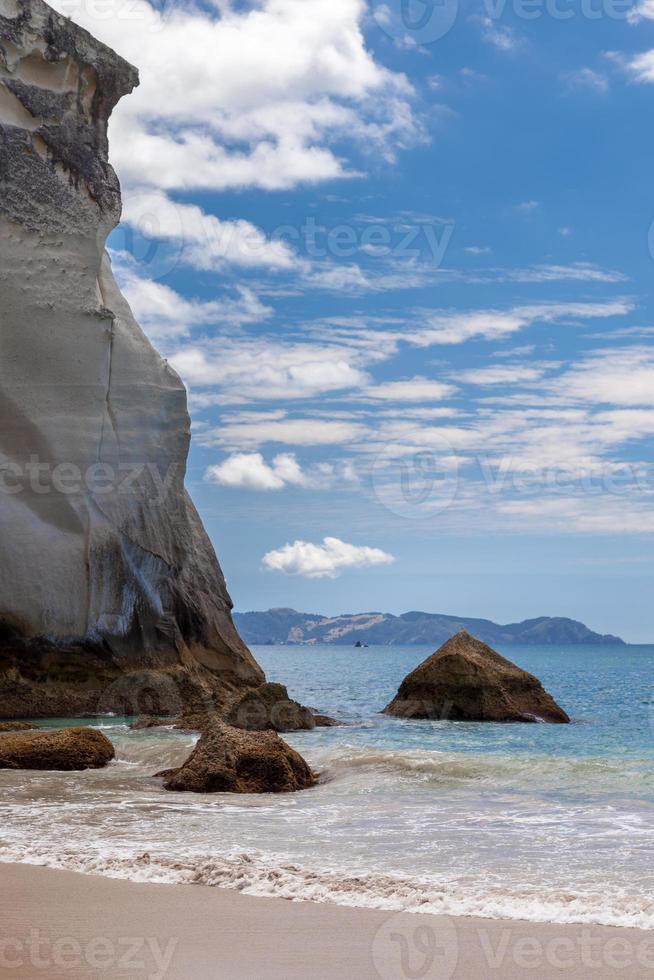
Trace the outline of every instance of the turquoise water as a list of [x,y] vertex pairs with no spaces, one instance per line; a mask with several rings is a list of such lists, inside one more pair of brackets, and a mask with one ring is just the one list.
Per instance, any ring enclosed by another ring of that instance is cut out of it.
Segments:
[[200,882],[260,894],[369,907],[553,921],[654,927],[654,702],[651,685],[654,647],[508,648],[502,652],[538,677],[574,720],[569,726],[410,722],[379,715],[404,676],[432,650],[417,647],[364,649],[320,647],[257,647],[254,652],[270,679],[285,682],[294,698],[350,723],[347,727],[295,733],[286,737],[321,774],[320,784],[310,791],[278,797],[199,796],[166,793],[152,773],[184,761],[195,738],[169,729],[132,732],[123,718],[96,720],[116,746],[117,760],[106,770],[83,773],[0,773],[0,860],[20,860],[142,880]]
[[[363,745],[382,745],[400,749],[430,749],[455,752],[536,754],[552,758],[602,758],[642,768],[642,793],[654,800],[654,646],[604,647],[507,647],[500,651],[515,663],[539,677],[544,686],[567,711],[574,723],[568,726],[472,724],[445,722],[403,722],[377,714],[392,698],[404,676],[433,651],[427,647],[380,647],[360,649],[323,645],[312,648],[283,646],[253,648],[269,679],[285,683],[296,698],[334,716],[364,726],[356,731],[356,742]],[[323,731],[312,736],[318,742],[334,738]]]

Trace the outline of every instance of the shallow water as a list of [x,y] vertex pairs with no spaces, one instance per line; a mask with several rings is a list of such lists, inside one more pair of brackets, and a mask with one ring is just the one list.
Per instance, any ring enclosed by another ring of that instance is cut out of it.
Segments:
[[352,723],[349,727],[294,734],[286,737],[321,774],[321,784],[308,792],[279,797],[198,796],[166,793],[150,774],[184,760],[195,738],[172,730],[130,731],[124,719],[97,720],[117,747],[117,760],[107,770],[74,774],[0,773],[0,857],[144,880],[195,881],[238,888],[251,893],[391,909],[653,927],[654,921],[654,701],[651,688],[654,647],[508,648],[502,652],[536,675],[573,718],[571,726],[407,722],[378,715],[403,678],[430,650],[421,647],[356,649],[320,646],[255,648],[255,653],[271,680],[284,681],[295,698]]

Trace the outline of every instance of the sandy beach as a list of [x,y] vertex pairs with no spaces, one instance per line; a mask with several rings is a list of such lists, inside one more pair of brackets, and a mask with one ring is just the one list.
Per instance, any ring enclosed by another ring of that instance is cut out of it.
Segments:
[[405,980],[485,980],[489,978],[579,978],[640,980],[654,974],[654,937],[644,931],[593,926],[535,924],[526,922],[400,914],[246,896],[237,892],[202,886],[144,884],[27,866],[4,864],[0,866],[0,977],[27,980],[92,980],[109,977],[113,980],[254,980],[306,980]]

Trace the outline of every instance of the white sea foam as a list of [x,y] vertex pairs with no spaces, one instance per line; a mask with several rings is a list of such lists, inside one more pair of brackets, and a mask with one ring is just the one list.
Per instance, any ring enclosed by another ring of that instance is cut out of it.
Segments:
[[407,879],[397,876],[370,873],[347,877],[329,869],[309,869],[293,863],[277,863],[260,855],[237,854],[220,858],[189,857],[182,859],[146,853],[132,855],[82,854],[35,847],[23,849],[0,848],[0,861],[35,865],[140,882],[197,884],[236,890],[248,895],[335,904],[350,907],[428,914],[522,920],[544,923],[582,923],[648,929],[654,928],[654,898],[625,894],[609,897],[601,890],[581,892],[547,887],[507,886],[490,881],[484,886],[479,883]]

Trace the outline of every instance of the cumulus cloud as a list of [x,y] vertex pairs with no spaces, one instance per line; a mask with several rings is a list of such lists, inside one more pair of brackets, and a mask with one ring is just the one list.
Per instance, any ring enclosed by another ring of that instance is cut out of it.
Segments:
[[208,468],[205,475],[207,481],[231,488],[240,488],[261,491],[275,491],[290,487],[297,487],[316,490],[329,488],[337,480],[352,483],[357,482],[356,473],[351,463],[320,463],[304,471],[293,453],[284,453],[276,455],[269,465],[260,453],[234,453],[221,463]]
[[390,564],[395,560],[393,556],[380,549],[350,544],[334,537],[325,537],[322,543],[318,544],[297,540],[279,549],[268,552],[261,561],[265,569],[308,578],[336,578],[344,571],[350,569],[358,569]]
[[280,455],[274,458],[271,465],[267,464],[260,453],[242,454],[232,455],[222,463],[208,468],[204,477],[210,482],[233,488],[242,488],[254,490],[281,490],[289,483],[301,483],[302,473],[295,457],[289,454]]
[[148,241],[174,243],[180,261],[198,270],[221,270],[226,264],[246,269],[260,268],[295,274],[307,288],[356,291],[389,288],[381,276],[369,277],[358,267],[324,263],[322,268],[301,258],[289,244],[265,233],[249,220],[223,220],[182,198],[190,192],[257,188],[272,192],[364,175],[350,158],[353,154],[392,161],[398,150],[427,140],[426,131],[412,108],[415,93],[406,76],[382,66],[366,46],[361,26],[367,10],[364,0],[252,0],[251,4],[221,0],[214,5],[156,5],[145,0],[103,0],[98,4],[75,0],[53,0],[53,5],[140,68],[140,87],[118,104],[110,119],[111,158],[124,188],[124,226],[137,229]]
[[111,119],[112,154],[123,182],[141,186],[145,174],[150,185],[163,189],[231,189],[249,187],[277,190],[355,175],[358,171],[332,149],[335,141],[354,141],[391,159],[395,149],[425,137],[411,110],[412,88],[405,76],[379,65],[365,45],[360,25],[366,10],[363,0],[262,0],[247,7],[222,0],[213,10],[196,6],[160,10],[143,0],[109,0],[98,5],[75,0],[55,0],[55,6],[141,68],[141,86],[131,97],[122,101]]

